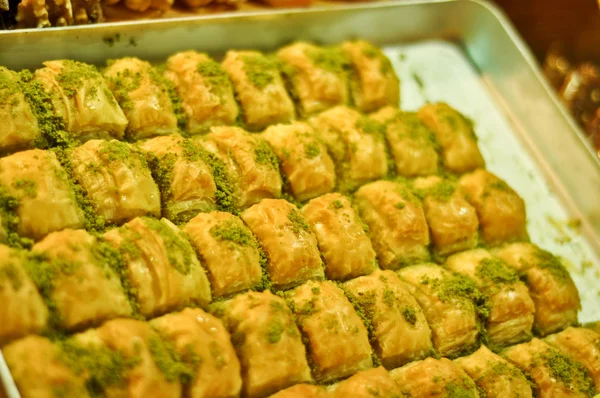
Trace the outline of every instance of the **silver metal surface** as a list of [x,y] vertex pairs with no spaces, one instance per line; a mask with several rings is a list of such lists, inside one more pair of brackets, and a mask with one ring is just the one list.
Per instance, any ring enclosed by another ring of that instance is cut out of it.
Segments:
[[[435,1],[407,1],[262,12],[247,12],[167,20],[129,22],[92,26],[0,32],[0,64],[15,69],[40,67],[44,60],[67,58],[99,64],[111,58],[131,55],[161,63],[177,50],[196,49],[219,55],[228,49],[253,48],[269,51],[294,40],[311,40],[322,43],[336,43],[349,38],[364,38],[384,47],[402,81],[402,109],[415,109],[427,101],[447,101],[474,120],[481,147],[489,169],[508,181],[525,198],[528,214],[528,226],[533,242],[565,258],[582,296],[583,308],[580,318],[582,322],[600,320],[600,298],[598,288],[600,275],[600,161],[544,79],[534,58],[505,16],[495,7],[481,0],[439,0]],[[576,229],[566,226],[569,219],[581,220],[581,227]],[[10,379],[0,355],[0,377]],[[19,397],[12,389],[8,397]],[[114,39],[114,44],[109,46],[106,39]]]

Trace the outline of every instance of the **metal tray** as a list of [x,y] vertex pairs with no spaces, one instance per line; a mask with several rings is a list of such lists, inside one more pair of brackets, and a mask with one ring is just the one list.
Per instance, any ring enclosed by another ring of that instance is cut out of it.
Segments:
[[[521,194],[527,203],[528,227],[533,242],[567,259],[574,279],[580,291],[583,307],[580,317],[582,323],[600,320],[600,161],[591,147],[577,132],[577,127],[542,76],[534,58],[507,19],[495,6],[480,0],[421,0],[277,11],[236,13],[152,21],[127,22],[92,26],[0,32],[0,64],[14,69],[39,67],[44,60],[67,58],[103,65],[106,59],[127,56],[135,56],[160,63],[177,51],[195,49],[218,55],[231,48],[254,48],[270,51],[291,41],[301,39],[325,43],[336,43],[349,38],[363,38],[382,46],[402,80],[402,109],[415,110],[427,101],[446,101],[473,119],[488,168],[503,178]],[[0,354],[0,377],[4,380],[9,398],[19,396]]]

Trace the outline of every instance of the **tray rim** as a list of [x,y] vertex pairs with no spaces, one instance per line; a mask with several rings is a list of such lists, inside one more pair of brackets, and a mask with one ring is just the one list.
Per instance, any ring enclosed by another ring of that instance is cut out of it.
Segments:
[[[353,12],[366,11],[374,9],[398,8],[414,6],[427,6],[435,7],[440,4],[460,3],[471,4],[480,8],[491,16],[498,22],[528,66],[535,77],[536,81],[544,88],[545,95],[549,97],[554,108],[567,123],[571,130],[570,134],[576,134],[580,145],[585,147],[600,169],[600,160],[580,128],[543,75],[540,67],[532,52],[504,12],[495,4],[487,0],[394,0],[372,3],[350,4],[336,4],[306,8],[277,9],[269,10],[236,11],[205,15],[173,17],[159,19],[112,22],[90,25],[35,29],[0,31],[0,42],[14,37],[22,41],[37,37],[58,38],[65,35],[84,35],[89,32],[106,31],[107,34],[124,29],[143,29],[147,27],[154,27],[162,29],[184,25],[198,25],[206,23],[221,23],[260,19],[266,17],[276,17],[283,18],[287,16],[299,14],[315,14],[335,12]],[[0,385],[5,391],[8,398],[19,398],[20,396],[0,349]],[[466,50],[465,53],[477,68],[477,63]],[[460,42],[464,38],[463,34],[455,37]],[[593,248],[594,245],[591,239],[587,239]],[[537,163],[538,159],[532,159]]]

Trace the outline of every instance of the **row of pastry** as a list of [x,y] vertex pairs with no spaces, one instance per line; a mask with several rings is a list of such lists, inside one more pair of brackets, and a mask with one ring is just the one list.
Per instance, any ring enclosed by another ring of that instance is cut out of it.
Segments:
[[399,82],[390,62],[380,49],[365,41],[349,41],[337,46],[325,47],[303,42],[291,44],[270,55],[254,51],[229,51],[221,64],[202,52],[188,51],[172,55],[161,70],[138,58],[124,58],[112,61],[100,73],[94,66],[70,60],[49,61],[33,73],[26,71],[18,74],[0,66],[0,116],[5,122],[0,130],[0,154],[35,147],[59,146],[69,142],[82,143],[93,138],[137,140],[181,131],[188,135],[203,134],[212,126],[241,124],[251,131],[261,131],[271,124],[287,123],[300,118],[305,118],[338,105],[353,105],[361,112],[371,112],[388,105],[397,107],[399,103]]
[[[391,271],[380,271],[342,286],[329,281],[312,281],[284,293],[248,292],[214,306],[212,315],[198,308],[189,308],[145,321],[118,318],[107,322],[98,327],[57,340],[31,335],[4,346],[2,352],[22,397],[63,397],[112,396],[209,397],[283,397],[395,397],[400,396],[489,397],[508,396],[531,397],[593,397],[600,384],[600,335],[591,330],[571,327],[542,339],[537,338],[494,352],[484,345],[472,347],[453,361],[434,352],[427,315],[410,295],[402,296],[397,286],[402,286],[402,280]],[[350,301],[345,290],[363,292],[363,298],[372,301],[375,308],[368,310],[358,301]],[[383,358],[381,352],[394,355]],[[377,291],[377,284],[387,287]]]
[[[460,114],[445,104],[430,104],[421,109],[422,117],[387,107],[371,118],[347,107],[334,107],[304,122],[273,125],[260,134],[252,134],[236,126],[213,127],[208,134],[199,137],[185,138],[177,134],[156,137],[134,144],[113,140],[94,139],[75,147],[46,150],[36,149],[19,152],[0,158],[0,243],[10,241],[11,234],[37,241],[51,232],[67,228],[103,229],[107,226],[118,225],[140,216],[164,217],[176,223],[187,221],[197,213],[216,209],[230,212],[245,209],[265,198],[288,197],[300,203],[333,191],[350,193],[368,182],[397,175],[404,177],[431,176],[445,170],[458,171],[456,159],[462,159],[460,170],[466,172],[484,165],[475,140],[472,128]],[[432,177],[415,182],[419,191],[434,191],[434,197],[451,196],[453,205],[433,217],[446,217],[448,211],[457,206],[466,209],[460,217],[472,234],[455,248],[441,248],[442,255],[476,243],[477,227],[474,206],[480,216],[484,239],[490,244],[524,236],[525,212],[523,201],[498,178],[483,170],[477,170],[461,179],[460,184],[469,194],[471,205],[452,193],[454,182],[449,178]],[[447,139],[447,145],[440,145],[447,134],[457,139]],[[504,218],[495,221],[488,218]]]
[[[426,263],[427,246],[399,226],[386,225],[386,206],[374,216],[379,204],[366,198],[357,200],[357,213],[348,197],[335,193],[314,199],[301,209],[282,199],[266,199],[237,215],[216,211],[198,214],[180,229],[166,219],[139,217],[100,236],[95,236],[84,230],[67,229],[51,233],[27,251],[1,246],[0,297],[6,309],[0,316],[0,342],[5,342],[33,333],[76,332],[118,317],[152,318],[188,305],[205,307],[215,299],[222,300],[249,289],[285,291],[329,278],[344,285],[341,300],[351,300],[369,325],[378,356],[385,365],[397,366],[412,358],[396,350],[405,341],[402,330],[420,324],[427,344],[416,345],[419,353],[433,347],[440,355],[453,357],[484,342],[493,347],[500,347],[556,332],[576,323],[580,302],[576,287],[559,259],[530,243],[508,243],[492,249],[472,249],[453,254],[441,261],[442,265]],[[419,201],[393,203],[391,207],[403,213],[412,226],[415,215],[407,212]],[[302,313],[310,314],[315,303],[306,286],[307,302],[292,305]],[[376,253],[397,255],[398,261],[389,264],[378,262],[385,271],[379,270]],[[354,310],[338,311],[334,306],[330,319]],[[365,227],[358,214],[370,214]],[[361,198],[361,189],[377,186],[376,182],[361,188],[355,196]]]

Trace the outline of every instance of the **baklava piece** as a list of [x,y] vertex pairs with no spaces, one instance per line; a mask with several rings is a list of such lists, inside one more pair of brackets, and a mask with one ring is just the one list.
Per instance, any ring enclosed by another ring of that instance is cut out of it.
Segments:
[[250,398],[263,397],[293,385],[312,381],[310,370],[306,357],[306,351],[292,313],[283,299],[266,291],[261,293],[255,292],[250,292],[239,295],[227,302],[223,303],[219,309],[222,313],[224,321],[232,335],[232,341],[241,362],[243,383],[243,395]]
[[559,259],[550,253],[534,245],[527,243],[513,243],[492,251],[494,255],[499,257],[516,270],[525,282],[535,306],[534,331],[541,336],[560,331],[569,326],[577,324],[577,316],[581,306],[578,291],[568,271]]
[[529,381],[519,369],[488,349],[488,348],[482,345],[477,351],[468,356],[456,359],[454,362],[461,366],[464,371],[475,381],[481,392],[485,392],[485,397],[491,398],[502,397],[509,397],[532,398],[533,394]]
[[172,342],[177,352],[188,366],[194,370],[189,383],[184,386],[184,396],[190,398],[222,398],[239,397],[242,385],[240,362],[230,341],[230,335],[220,320],[200,309],[188,308],[178,313],[168,314],[150,321],[150,325],[156,329],[164,339]]
[[90,329],[74,336],[66,342],[68,359],[86,375],[86,384],[94,396],[141,398],[150,397],[177,398],[182,396],[182,385],[181,381],[194,374],[195,365],[188,365],[178,353],[173,343],[162,338],[159,333],[146,322],[130,319],[115,319],[104,324],[96,329]]
[[481,230],[481,236],[486,244],[492,246],[513,241],[528,241],[526,211],[524,201],[508,184],[493,174],[483,169],[479,169],[462,177],[459,182],[461,187],[472,206],[476,209]]
[[185,130],[192,135],[204,133],[208,131],[210,127],[214,126],[235,124],[239,115],[239,109],[234,96],[233,86],[224,68],[206,54],[193,51],[176,53],[167,60],[164,77],[173,83],[176,91],[182,101],[183,110],[187,120]]
[[332,193],[313,199],[301,209],[307,222],[318,241],[318,245],[323,257],[325,265],[325,273],[329,279],[344,281],[356,277],[369,274],[378,269],[375,252],[365,229],[366,229],[352,205],[349,198],[338,193]]
[[596,391],[600,391],[600,334],[589,329],[583,328],[568,327],[568,328],[559,333],[551,335],[545,338],[545,341],[557,349],[564,354],[581,363],[586,369],[593,380],[595,385]]
[[41,137],[41,130],[36,117],[34,105],[32,107],[30,96],[26,96],[24,88],[27,83],[22,80],[20,74],[0,66],[0,120],[2,120],[2,129],[0,129],[0,155],[2,155],[25,149],[32,148],[37,140]]
[[293,310],[298,320],[299,327],[308,340],[308,353],[312,361],[315,380],[319,382],[326,382],[343,378],[373,366],[372,353],[367,330],[342,290],[331,281],[317,282],[310,281],[300,286],[287,294],[293,304]]
[[110,61],[107,67],[103,72],[104,77],[129,122],[125,134],[126,138],[130,140],[137,140],[155,136],[176,133],[178,129],[178,120],[174,110],[174,106],[169,95],[169,85],[154,67],[149,63],[136,58],[128,57]]
[[410,294],[405,282],[401,281],[393,271],[377,271],[370,275],[359,277],[345,283],[344,285],[349,295],[360,308],[370,322],[373,332],[374,345],[378,357],[386,368],[390,369],[401,366],[409,362],[425,358],[433,352],[432,339],[432,334],[424,314],[414,297]]
[[423,124],[415,112],[405,112],[393,107],[386,107],[370,115],[371,118],[385,125],[386,140],[395,164],[395,171],[399,176],[409,177],[426,176],[438,173],[440,166],[439,144],[434,133]]
[[38,291],[36,286],[26,272],[25,263],[29,260],[27,253],[4,245],[0,245],[0,303],[2,303],[2,311],[0,311],[0,346],[11,340],[23,337],[29,334],[42,332],[47,325],[49,315],[47,307]]
[[71,139],[76,142],[84,142],[90,139],[99,138],[108,139],[113,138],[122,139],[128,124],[127,119],[114,96],[101,75],[94,66],[70,60],[44,61],[44,68],[37,70],[34,74],[34,80],[40,83],[51,98],[55,113],[63,119]]
[[444,103],[438,103],[424,105],[418,112],[418,116],[427,127],[434,132],[441,146],[441,153],[444,167],[449,171],[455,173],[460,174],[474,170],[485,166],[485,162],[479,150],[477,143],[477,138],[471,121],[450,106]]
[[107,240],[122,253],[126,268],[125,273],[138,303],[141,314],[147,317],[157,316],[183,307],[190,304],[205,306],[211,301],[211,292],[208,278],[197,257],[193,248],[185,235],[173,224],[165,219],[160,220],[145,217],[134,219],[121,227],[111,230],[104,235]]
[[154,177],[160,190],[162,202],[162,215],[175,222],[186,221],[198,213],[218,209],[233,210],[230,196],[232,188],[231,179],[225,169],[224,164],[213,154],[207,151],[198,142],[176,135],[170,135],[150,139],[139,146],[146,154]]
[[280,288],[292,287],[310,279],[324,279],[323,265],[318,248],[317,240],[301,213],[293,204],[281,199],[266,199],[248,209],[241,214],[242,219],[258,239],[269,260],[267,267],[270,278],[274,285]]
[[31,335],[1,348],[2,354],[22,398],[43,398],[72,397],[85,398],[90,396],[86,387],[86,381],[83,374],[73,367],[65,360],[60,345],[51,341],[47,338],[35,335]]
[[398,272],[399,276],[405,281],[410,292],[418,302],[432,331],[433,346],[439,355],[453,358],[477,348],[479,333],[476,306],[480,293],[473,281],[459,274],[455,274],[437,265],[431,264],[422,264],[406,267]]
[[228,51],[223,61],[222,65],[229,75],[233,84],[237,98],[241,106],[241,111],[245,126],[252,131],[262,130],[269,125],[288,122],[294,119],[295,115],[294,103],[287,93],[283,80],[280,74],[277,60],[256,51]]
[[399,387],[403,397],[453,397],[476,398],[480,397],[476,384],[469,377],[459,366],[446,358],[436,359],[432,358],[428,358],[424,360],[410,363],[400,368],[395,369],[390,372],[390,376],[395,380]]
[[84,226],[85,220],[84,213],[79,207],[66,171],[62,167],[54,152],[35,149],[16,153],[0,159],[0,186],[4,187],[7,194],[19,201],[14,212],[17,217],[15,229],[20,236],[38,240],[51,232],[69,228],[80,228]]
[[533,391],[535,395],[542,398],[551,397],[573,397],[590,398],[595,395],[594,383],[583,365],[560,352],[541,340],[535,338],[529,342],[517,345],[509,348],[503,352],[503,356],[529,375],[533,382]]
[[133,307],[121,282],[119,264],[121,260],[118,252],[104,242],[102,242],[84,230],[66,230],[52,233],[32,247],[33,256],[24,266],[46,301],[51,311],[51,326],[70,331],[77,330],[100,324],[104,321],[120,317],[128,317],[133,315]]
[[69,158],[71,163],[73,179],[82,187],[93,206],[96,214],[101,217],[109,224],[119,224],[130,220],[136,217],[148,215],[159,217],[161,213],[160,194],[158,187],[153,179],[145,157],[139,150],[129,144],[117,141],[91,140],[84,144],[69,151]]
[[228,213],[214,211],[209,213],[202,213],[193,218],[182,230],[188,235],[192,244],[197,251],[202,262],[206,266],[214,297],[220,297],[227,296],[256,287],[262,282],[261,255],[257,240],[245,224],[237,217]]
[[412,183],[416,194],[421,197],[435,252],[440,256],[445,256],[461,251],[475,248],[478,244],[479,230],[479,223],[475,208],[469,204],[463,193],[453,181],[436,176],[418,178]]
[[236,191],[233,192],[233,200],[238,208],[243,209],[249,207],[265,198],[277,198],[281,196],[282,186],[282,180],[280,175],[278,158],[265,140],[249,133],[238,127],[220,127],[211,129],[211,133],[206,136],[205,144],[208,149],[219,157],[225,164],[235,182]]
[[429,231],[421,201],[412,193],[407,184],[382,180],[362,186],[355,194],[354,201],[361,217],[369,227],[370,236],[380,264],[382,268],[396,270],[408,265],[426,261],[430,258],[428,247],[430,242]]
[[343,193],[353,191],[360,186],[371,181],[385,177],[388,173],[388,159],[384,135],[385,126],[370,118],[361,114],[350,108],[343,106],[338,106],[322,113],[308,120],[323,139],[336,165],[337,190]]
[[350,86],[353,102],[359,111],[366,112],[371,112],[376,110],[385,106],[391,106],[398,107],[400,100],[400,82],[394,70],[390,61],[381,50],[369,42],[361,40],[343,42],[341,48],[349,57],[353,72],[350,78]]
[[516,271],[500,259],[493,256],[485,249],[474,249],[450,256],[447,260],[446,267],[458,273],[473,279],[482,293],[487,296],[486,304],[489,308],[489,315],[485,326],[490,343],[499,346],[505,346],[521,342],[531,338],[535,310],[534,303],[529,294],[527,286],[520,280]]
[[280,124],[268,127],[262,136],[271,146],[281,165],[281,170],[295,199],[302,202],[333,191],[336,183],[335,166],[325,146],[320,137],[309,124],[302,122],[296,122],[286,125]]
[[326,48],[303,42],[298,42],[282,48],[277,52],[277,56],[283,64],[282,70],[289,86],[289,90],[296,103],[299,113],[303,118],[338,105],[346,105],[349,101],[348,75],[350,70],[350,61],[346,54],[339,48],[334,47]]

